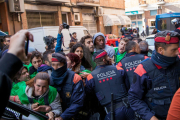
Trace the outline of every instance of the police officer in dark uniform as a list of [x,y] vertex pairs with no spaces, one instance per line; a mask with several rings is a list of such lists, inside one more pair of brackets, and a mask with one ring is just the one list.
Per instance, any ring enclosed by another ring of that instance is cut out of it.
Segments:
[[113,103],[114,111],[114,120],[134,120],[134,112],[130,107],[128,102],[127,95],[129,88],[129,82],[126,75],[125,74],[124,70],[120,67],[116,67],[109,64],[111,64],[111,60],[108,56],[106,51],[102,50],[100,50],[93,54],[96,64],[97,64],[97,68],[93,71],[92,71],[90,75],[88,75],[86,82],[86,88],[85,88],[87,93],[95,93],[101,105],[104,107],[107,114],[105,118],[105,120],[110,120],[111,118],[111,114],[110,116],[111,111],[110,107],[111,103],[111,93],[115,94],[114,95]]
[[123,35],[121,36],[120,40],[124,38],[129,38],[127,39],[132,40],[134,38],[133,35],[130,34],[129,30],[125,27],[123,27],[121,31],[122,31]]
[[142,61],[147,58],[148,58],[148,57],[141,54],[140,53],[140,48],[138,44],[139,43],[137,43],[133,41],[129,41],[126,46],[126,49],[127,53],[125,57],[126,58],[124,58],[119,62],[117,66],[120,67],[122,67],[125,71],[127,74],[129,80],[130,86],[132,83],[133,79],[133,75],[134,71],[136,68],[140,63]]
[[178,18],[174,18],[176,19],[171,20],[171,22],[174,26],[175,24],[175,28],[176,28],[174,31],[179,33],[180,35],[180,19]]
[[180,64],[178,56],[179,52],[178,51],[180,35],[176,32],[167,31],[163,31],[158,33],[155,35],[155,50],[152,55],[151,59],[147,59],[143,61],[139,64],[134,72],[133,83],[130,88],[128,97],[132,109],[139,114],[142,119],[147,120],[165,120],[167,115],[170,104],[173,97],[173,96],[179,87],[180,68]]

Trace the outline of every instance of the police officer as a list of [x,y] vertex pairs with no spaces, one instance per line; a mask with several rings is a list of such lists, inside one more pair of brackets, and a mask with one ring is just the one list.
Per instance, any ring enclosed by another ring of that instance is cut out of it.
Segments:
[[111,100],[111,93],[115,94],[114,95],[113,104],[114,102],[114,116],[115,120],[133,120],[134,118],[134,114],[133,110],[129,107],[127,96],[128,91],[129,87],[129,81],[128,81],[124,71],[122,68],[118,67],[112,66],[110,61],[111,61],[107,54],[107,52],[103,50],[100,50],[93,54],[96,64],[97,64],[97,68],[89,75],[88,76],[86,82],[86,89],[87,93],[91,93],[95,92],[96,96],[98,99],[101,105],[104,107],[107,114],[105,118],[105,120],[110,120],[111,116],[110,114],[111,110],[110,108]]
[[171,22],[174,26],[175,24],[175,28],[176,28],[174,31],[179,33],[180,35],[180,22],[179,18],[174,18],[176,19],[171,20]]
[[133,39],[133,35],[131,35],[129,31],[126,27],[123,27],[121,31],[122,31],[123,35],[121,36],[120,40],[123,38],[129,38],[127,39],[131,40]]
[[180,35],[176,32],[167,31],[163,31],[158,33],[155,35],[155,51],[153,51],[151,59],[147,59],[143,61],[139,64],[134,72],[133,83],[129,91],[129,96],[128,96],[130,104],[132,109],[139,114],[142,119],[147,120],[165,120],[167,115],[168,110],[173,96],[179,87],[180,68],[180,64],[178,56],[179,52],[178,51]]
[[134,71],[136,68],[140,63],[142,61],[147,58],[148,58],[148,57],[141,54],[140,53],[140,48],[138,44],[139,43],[137,43],[133,41],[129,41],[126,46],[126,49],[127,53],[125,57],[126,58],[124,58],[119,62],[117,66],[120,67],[122,67],[126,72],[129,79],[130,86],[132,83],[133,79],[133,75]]
[[76,118],[77,117],[73,117],[80,111],[83,106],[83,105],[85,94],[83,83],[83,82],[80,76],[74,73],[73,71],[67,70],[67,66],[66,57],[59,53],[56,53],[52,54],[52,66],[53,70],[52,71],[50,84],[56,88],[57,88],[58,93],[59,93],[62,100],[61,104],[62,104],[63,113],[61,114],[59,118],[56,118],[56,120],[68,120],[72,118]]

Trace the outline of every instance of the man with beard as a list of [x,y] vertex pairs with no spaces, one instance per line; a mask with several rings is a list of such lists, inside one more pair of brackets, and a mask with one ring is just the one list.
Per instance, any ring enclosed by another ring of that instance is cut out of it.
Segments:
[[168,31],[161,31],[163,32],[158,32],[155,36],[155,50],[152,54],[151,59],[147,59],[143,61],[139,64],[134,72],[133,83],[129,91],[129,96],[128,94],[130,104],[132,109],[139,114],[142,119],[147,120],[166,120],[167,115],[171,101],[175,93],[179,88],[180,69],[180,62],[178,57],[179,51],[178,51],[180,35],[176,32]]
[[67,70],[67,64],[66,57],[59,53],[55,53],[53,54],[52,55],[52,71],[50,85],[55,87],[60,95],[62,100],[61,101],[63,112],[60,116],[61,117],[56,118],[56,120],[68,120],[73,118],[77,118],[74,116],[80,111],[83,106],[83,105],[85,94],[82,78],[74,72],[70,70]]
[[109,120],[111,117],[111,93],[113,93],[114,94],[113,99],[114,112],[114,116],[115,120],[121,120],[119,119],[126,120],[133,120],[134,118],[134,113],[132,109],[130,107],[128,103],[128,98],[127,98],[129,87],[129,82],[126,75],[125,74],[124,70],[120,67],[116,67],[111,65],[111,60],[107,54],[108,53],[104,50],[100,50],[96,52],[93,54],[97,67],[94,71],[92,71],[90,75],[88,75],[86,82],[86,92],[89,93],[95,93],[101,105],[105,108],[106,112],[107,116],[106,114],[105,120]]
[[116,64],[120,62],[124,57],[126,54],[125,48],[127,43],[128,43],[129,39],[125,38],[121,39],[121,40],[119,44],[119,47],[117,48],[115,48],[115,62]]
[[[85,59],[89,62],[88,67],[89,68],[91,68],[91,70],[94,70],[96,66],[96,63],[92,60],[92,56],[94,52],[94,46],[92,36],[88,35],[87,35],[83,37],[82,37],[80,41],[80,43],[84,45],[85,46],[84,51],[84,53],[87,53],[85,54],[84,55]],[[83,67],[88,68],[86,66]]]
[[106,50],[107,54],[110,58],[113,58],[115,53],[114,48],[110,46],[106,45],[106,39],[104,35],[105,34],[98,32],[100,33],[96,33],[93,38],[93,42],[95,49],[94,47],[94,52],[99,51],[97,50],[102,50],[102,49]]

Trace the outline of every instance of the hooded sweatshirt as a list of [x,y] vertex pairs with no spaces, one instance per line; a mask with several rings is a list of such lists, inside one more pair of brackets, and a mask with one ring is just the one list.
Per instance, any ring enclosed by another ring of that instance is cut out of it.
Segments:
[[[52,108],[51,112],[52,112],[56,115],[54,116],[58,116],[61,115],[62,111],[62,109],[60,101],[60,97],[58,93],[57,92],[56,97],[53,102],[48,105]],[[31,98],[35,98],[33,95],[34,87],[27,86],[25,90],[25,95],[26,93],[27,97]],[[49,90],[51,86],[49,86],[49,89],[42,95],[35,99],[38,100],[42,98],[48,94],[49,92]],[[28,103],[30,104],[24,104],[22,105],[32,110],[31,105],[33,104]],[[23,98],[22,99],[20,95],[18,95],[22,103]],[[21,96],[23,97],[23,95]]]
[[[113,47],[107,45],[106,44],[104,50],[107,52],[108,55],[110,58],[113,58],[113,56],[115,55],[115,51]],[[106,43],[106,39],[103,33],[100,32],[95,34],[93,38],[93,45],[95,43],[95,40],[98,36],[101,36],[104,37],[105,42],[104,43]],[[99,51],[96,49],[96,47],[94,48],[94,52]],[[95,45],[94,45],[95,46]]]

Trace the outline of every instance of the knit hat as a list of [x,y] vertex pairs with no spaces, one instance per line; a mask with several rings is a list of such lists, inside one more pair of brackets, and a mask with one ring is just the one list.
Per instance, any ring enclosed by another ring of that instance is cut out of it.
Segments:
[[99,32],[100,33],[96,33],[93,37],[93,45],[95,41],[95,39],[99,36],[100,36],[104,37],[104,41],[105,40],[107,39],[105,37],[103,33]]
[[53,53],[52,56],[52,62],[61,62],[65,64],[66,64],[66,57],[59,53]]
[[179,43],[180,38],[180,34],[176,32],[165,30],[167,31],[163,31],[159,32],[155,35],[155,40],[154,38],[155,42],[162,43],[171,44],[175,44]]
[[104,50],[99,50],[93,54],[93,56],[94,60],[105,56],[107,55],[107,52]]

